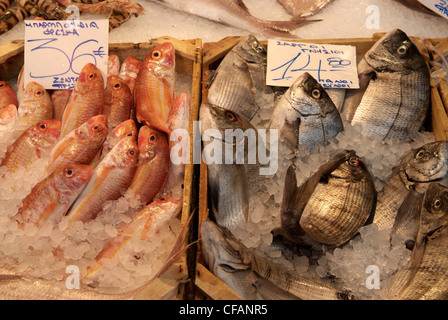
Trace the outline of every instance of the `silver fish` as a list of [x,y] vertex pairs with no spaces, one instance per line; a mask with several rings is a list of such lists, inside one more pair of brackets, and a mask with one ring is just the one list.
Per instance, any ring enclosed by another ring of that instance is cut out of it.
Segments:
[[[236,141],[230,140],[226,136],[226,129],[241,129],[243,132],[249,129],[254,129],[247,119],[229,110],[218,107],[207,103],[202,103],[200,110],[200,115],[202,135],[204,146],[204,151],[214,146],[223,150],[222,154],[220,158],[214,159],[210,156],[211,152],[203,152],[204,160],[207,164],[208,177],[208,181],[214,215],[220,224],[233,231],[242,221],[247,221],[250,204],[255,201],[254,199],[262,187],[261,178],[258,171],[259,166],[257,163],[249,165],[247,157],[250,151],[246,147],[248,144],[244,138]],[[206,132],[210,129],[216,129],[221,135],[221,140],[209,137]],[[244,161],[237,162],[237,146],[243,146],[244,150]],[[227,148],[232,149],[233,157],[226,160],[226,155],[224,151]]]
[[287,143],[291,150],[297,149],[298,145],[304,145],[308,147],[312,147],[316,144],[320,144],[324,145],[344,129],[342,119],[339,112],[327,93],[323,88],[309,73],[306,72],[299,76],[277,103],[271,116],[268,129],[279,129],[280,142]]
[[448,188],[438,183],[430,183],[424,196],[421,206],[420,224],[416,241],[410,260],[406,266],[401,269],[395,274],[388,294],[391,299],[402,300],[446,300],[448,297],[448,275],[446,271],[448,267],[448,226]]
[[358,71],[361,89],[352,91],[346,98],[343,111],[352,124],[362,124],[364,135],[379,137],[384,140],[395,139],[402,141],[410,141],[419,130],[423,123],[429,108],[430,100],[430,76],[426,62],[416,46],[403,31],[396,29],[389,32],[379,40],[375,44],[365,55],[358,65]]
[[307,17],[315,14],[321,10],[326,6],[334,0],[277,0],[278,3],[283,6],[287,13],[295,17]]
[[409,212],[408,209],[413,207],[419,194],[424,194],[429,183],[433,181],[440,181],[446,177],[448,170],[448,142],[442,141],[428,143],[407,153],[393,169],[391,176],[378,196],[378,200],[373,223],[377,224],[378,228],[382,230],[393,228],[395,223],[395,229],[400,228],[399,224],[405,223],[405,219],[413,219],[408,213],[405,217],[401,214],[397,217],[400,207],[402,211]]
[[275,231],[289,240],[301,244],[310,244],[317,243],[332,246],[342,245],[352,238],[362,226],[371,221],[376,201],[376,191],[371,174],[365,165],[354,151],[346,151],[335,156],[315,173],[298,188],[293,166],[289,167],[285,181],[281,215],[281,228]]
[[328,281],[316,281],[305,278],[295,271],[288,270],[280,265],[257,256],[242,245],[228,230],[221,228],[210,220],[203,220],[201,224],[201,246],[205,263],[212,272],[245,299],[273,299],[290,300],[294,299],[313,300],[317,299],[326,300],[344,300],[353,298],[350,292],[336,288]]
[[300,26],[313,21],[314,20],[297,19],[286,21],[270,21],[262,20],[252,16],[242,0],[202,0],[196,1],[174,0],[150,0],[172,8],[192,14],[220,23],[248,31],[256,34],[279,37],[295,37],[288,32]]
[[243,39],[227,53],[212,76],[207,81],[208,90],[207,101],[212,104],[228,109],[242,115],[251,121],[262,105],[269,104],[274,102],[274,93],[270,87],[266,86],[266,66],[267,54],[266,50],[252,34]]

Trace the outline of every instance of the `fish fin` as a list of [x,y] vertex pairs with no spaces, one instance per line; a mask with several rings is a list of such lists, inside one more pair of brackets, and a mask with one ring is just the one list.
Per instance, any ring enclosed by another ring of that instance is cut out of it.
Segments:
[[216,77],[218,73],[218,70],[210,70],[209,73],[207,80],[205,82],[205,88],[209,90]]
[[[401,234],[400,228],[406,223],[406,221],[412,220],[416,222],[415,230],[411,230],[409,233],[413,239],[404,239],[405,241],[409,240],[413,240],[415,244],[415,237],[418,231],[420,216],[420,211],[424,194],[420,194],[414,190],[410,190],[399,208],[392,228],[391,235],[391,239],[397,235],[397,234]],[[406,231],[406,237],[408,234]]]
[[248,8],[243,1],[244,0],[234,0],[235,4],[241,8],[243,10],[247,12],[249,12],[249,9]]
[[319,176],[314,175],[299,187],[297,187],[297,182],[295,170],[293,165],[290,165],[287,171],[285,179],[282,203],[281,208],[281,226],[282,234],[290,240],[295,242],[296,238],[301,236],[305,233],[300,226],[300,220],[304,209],[316,186],[319,181]]

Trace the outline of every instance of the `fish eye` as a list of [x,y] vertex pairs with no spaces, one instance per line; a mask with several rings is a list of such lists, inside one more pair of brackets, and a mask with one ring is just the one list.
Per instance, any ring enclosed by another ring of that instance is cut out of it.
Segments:
[[69,177],[73,175],[73,171],[71,169],[67,169],[65,172],[65,176]]
[[440,198],[436,198],[433,202],[433,205],[432,205],[435,210],[439,210],[442,206],[442,202]]
[[120,83],[116,83],[114,86],[115,87],[113,88],[117,90],[121,88],[121,84]]
[[127,136],[134,136],[132,135],[134,134],[131,133],[127,134]]
[[130,150],[129,154],[132,156],[136,155],[135,154],[135,151],[134,150]]
[[354,157],[353,157],[349,159],[349,165],[353,167],[358,167],[360,163],[359,159]]
[[40,127],[40,129],[45,130],[47,126],[45,125],[47,124],[41,124]]
[[400,45],[402,46],[398,47],[397,52],[400,56],[402,56],[406,54],[407,54],[408,50],[408,47],[405,45]]
[[312,97],[316,99],[319,99],[321,97],[321,93],[319,89],[313,89],[312,92]]
[[231,112],[230,111],[226,111],[225,114],[228,120],[230,120],[232,122],[236,122],[237,120],[236,116]]
[[425,151],[421,150],[417,152],[415,156],[415,160],[416,158],[417,160],[422,158],[424,156],[424,152]]
[[153,51],[152,54],[152,58],[157,60],[158,59],[161,57],[161,52],[157,50],[155,51]]
[[153,143],[156,141],[156,135],[155,134],[151,134],[150,138],[149,136],[149,140],[152,144]]
[[35,91],[35,96],[38,97],[42,96],[43,92],[43,91],[39,89]]
[[4,87],[5,85],[2,81],[0,84],[0,88]]

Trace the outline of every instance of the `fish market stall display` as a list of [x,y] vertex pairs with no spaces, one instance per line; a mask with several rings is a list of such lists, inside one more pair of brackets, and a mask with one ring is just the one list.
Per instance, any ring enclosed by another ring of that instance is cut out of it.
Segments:
[[[200,245],[195,283],[202,296],[213,299],[313,299],[334,300],[357,299],[446,299],[448,295],[444,263],[448,255],[443,244],[446,215],[446,182],[448,170],[447,116],[442,93],[446,78],[442,52],[446,52],[446,39],[424,39],[410,36],[401,30],[396,29],[365,39],[299,40],[304,42],[328,44],[349,44],[356,47],[360,89],[325,89],[306,71],[291,86],[282,88],[265,86],[258,76],[266,73],[266,42],[260,41],[253,35],[225,38],[218,42],[204,43],[202,102],[200,108],[201,131],[203,146],[200,173],[199,218]],[[225,132],[234,132],[229,138]]]
[[[109,66],[106,86],[101,72],[92,63],[85,64],[73,90],[46,90],[33,81],[24,86],[22,82],[23,48],[10,57],[6,57],[1,65],[1,84],[0,179],[0,298],[5,299],[163,299],[184,298],[188,293],[188,281],[187,250],[193,201],[193,165],[185,161],[192,151],[189,147],[178,149],[182,139],[189,140],[190,127],[198,115],[202,43],[200,39],[182,40],[164,37],[146,43],[109,45]],[[184,161],[171,162],[170,153]],[[140,95],[151,96],[152,100],[141,100]],[[10,112],[12,105],[18,112]],[[16,60],[22,61],[17,67]]]

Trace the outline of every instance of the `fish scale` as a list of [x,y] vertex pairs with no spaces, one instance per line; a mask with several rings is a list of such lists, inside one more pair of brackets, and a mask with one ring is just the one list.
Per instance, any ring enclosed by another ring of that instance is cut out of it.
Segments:
[[392,280],[391,286],[388,291],[388,295],[391,299],[402,300],[444,300],[448,298],[448,275],[446,271],[448,268],[448,241],[447,214],[448,188],[439,183],[433,182],[428,187],[422,198],[418,232],[415,245],[412,252],[411,257],[407,264],[396,272]]
[[79,221],[86,222],[95,218],[100,212],[105,201],[112,200],[117,200],[129,186],[135,171],[138,158],[138,147],[134,137],[128,135],[118,143],[106,156],[98,165],[95,169],[91,179],[71,208],[67,215],[69,218],[68,228],[75,221]]
[[[56,145],[60,132],[61,121],[57,120],[51,120],[42,121],[27,129],[12,145],[8,147],[8,150],[0,166],[5,166],[9,172],[15,172],[20,168],[28,168],[31,163],[40,158],[47,152],[49,152]],[[40,127],[44,125],[45,129]]]

